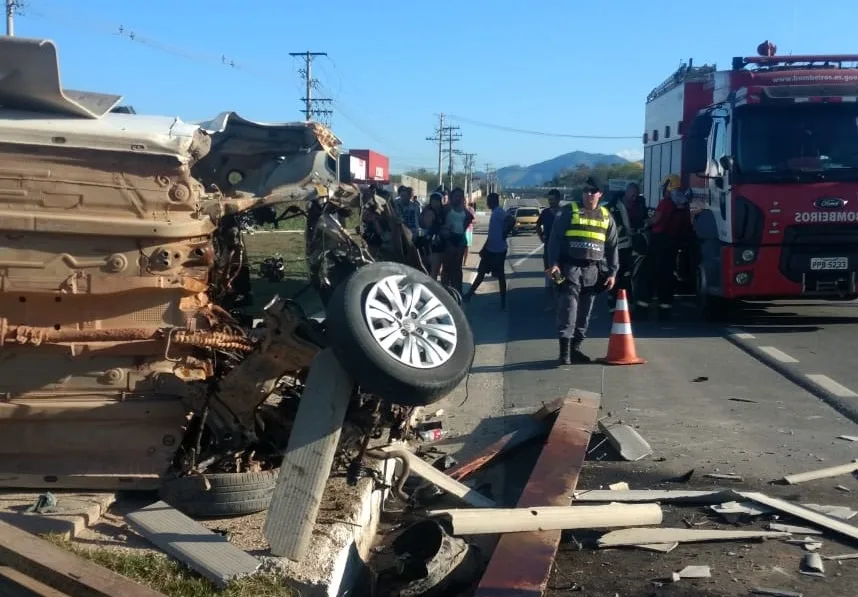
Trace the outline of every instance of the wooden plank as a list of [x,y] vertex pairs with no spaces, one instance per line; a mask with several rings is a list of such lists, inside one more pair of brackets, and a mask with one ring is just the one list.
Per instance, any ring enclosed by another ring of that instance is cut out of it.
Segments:
[[731,490],[714,490],[710,491],[704,490],[585,490],[576,492],[573,497],[573,501],[580,502],[609,502],[632,503],[660,502],[667,503],[706,504],[720,504],[726,502],[733,501],[742,497],[739,493]]
[[858,528],[845,522],[792,503],[757,492],[741,492],[745,498],[806,521],[854,540],[858,540]]
[[354,389],[354,382],[339,362],[331,349],[325,349],[318,354],[312,363],[298,409],[264,526],[264,533],[273,555],[286,557],[299,563],[307,553],[324,491],[332,466],[347,408]]
[[612,531],[601,536],[598,541],[599,547],[609,547],[632,546],[657,543],[662,544],[677,542],[684,543],[720,541],[737,541],[766,538],[771,539],[791,537],[789,533],[769,531],[700,530],[696,529],[676,528],[635,528]]
[[255,573],[261,564],[259,560],[233,545],[224,537],[211,531],[202,525],[162,501],[158,501],[142,509],[126,515],[126,519],[131,527],[156,546],[169,555],[184,563],[219,587],[224,588],[233,580]]
[[161,594],[134,582],[111,571],[41,539],[5,523],[0,522],[0,565],[15,569],[71,597],[166,597]]
[[[600,397],[590,392],[570,389],[517,505],[524,508],[539,506],[568,506],[586,456],[587,447],[597,419]],[[495,597],[502,594],[506,597],[543,595],[548,582],[562,531],[542,531],[502,535],[474,597]]]
[[47,585],[12,568],[5,566],[0,566],[0,596],[7,597],[68,597],[68,595],[57,590]]

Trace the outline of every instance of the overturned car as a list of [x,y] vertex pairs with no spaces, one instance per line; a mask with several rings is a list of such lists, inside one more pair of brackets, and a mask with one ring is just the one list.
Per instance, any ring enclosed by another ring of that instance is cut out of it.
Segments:
[[[274,475],[308,371],[321,348],[330,346],[356,383],[343,452],[358,459],[366,438],[385,428],[402,434],[412,408],[443,398],[468,374],[475,354],[472,332],[454,296],[424,273],[404,263],[375,261],[361,241],[344,229],[342,215],[356,205],[356,190],[337,185],[334,171],[339,140],[319,123],[258,124],[228,112],[200,126],[171,118],[143,116],[116,109],[121,97],[62,90],[55,48],[51,42],[7,37],[0,41],[0,113],[0,468],[0,486],[110,489],[159,487],[204,473],[217,483],[218,475]],[[326,307],[323,321],[310,320],[296,302],[278,296],[261,310],[262,325],[252,329],[236,312],[251,283],[238,215],[263,205],[307,217],[307,256],[311,279]],[[235,505],[207,514],[242,513]]]

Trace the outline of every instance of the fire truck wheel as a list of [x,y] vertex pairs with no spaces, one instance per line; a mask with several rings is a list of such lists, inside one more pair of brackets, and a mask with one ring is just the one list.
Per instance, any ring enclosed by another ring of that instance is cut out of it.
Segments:
[[363,390],[392,403],[407,406],[424,406],[443,398],[463,380],[470,370],[475,354],[474,338],[466,317],[454,296],[444,286],[418,270],[396,262],[376,262],[360,268],[335,289],[327,309],[326,326],[330,345],[344,367]]

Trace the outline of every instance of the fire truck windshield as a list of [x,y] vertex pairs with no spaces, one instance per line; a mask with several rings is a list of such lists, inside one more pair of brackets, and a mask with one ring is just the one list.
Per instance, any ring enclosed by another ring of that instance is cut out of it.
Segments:
[[805,182],[809,180],[858,180],[858,105],[851,103],[800,103],[779,106],[765,105],[743,106],[736,111],[736,131],[734,146],[738,178],[743,182]]

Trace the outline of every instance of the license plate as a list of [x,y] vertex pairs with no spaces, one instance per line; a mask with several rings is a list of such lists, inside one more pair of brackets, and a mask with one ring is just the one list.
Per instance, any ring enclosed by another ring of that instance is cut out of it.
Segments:
[[811,258],[810,265],[810,269],[814,271],[829,270],[847,270],[849,265],[848,262],[848,258],[844,257],[822,257],[820,258]]

